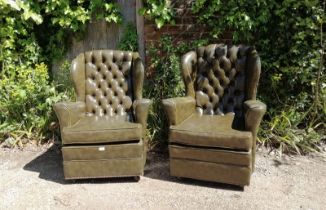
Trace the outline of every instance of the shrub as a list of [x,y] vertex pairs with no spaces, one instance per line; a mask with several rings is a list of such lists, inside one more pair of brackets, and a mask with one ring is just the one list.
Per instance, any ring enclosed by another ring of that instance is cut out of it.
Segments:
[[125,51],[131,51],[135,52],[138,51],[138,39],[137,30],[135,25],[131,23],[129,23],[124,26],[124,32],[122,37],[118,44],[118,49]]
[[50,84],[47,66],[43,63],[35,64],[35,68],[29,67],[24,67],[16,68],[15,71],[5,71],[1,73],[0,78],[0,140],[7,140],[9,144],[21,143],[22,139],[26,138],[31,139],[40,140],[44,139],[45,135],[49,133],[50,123],[54,121],[52,106],[55,102],[64,99],[65,95],[57,93],[54,85]]
[[67,61],[69,60],[64,60],[56,71],[54,72],[53,77],[53,83],[55,86],[58,92],[63,93],[64,93],[72,100],[74,99],[75,95],[74,87],[73,86],[73,82],[71,78],[70,72],[71,62]]

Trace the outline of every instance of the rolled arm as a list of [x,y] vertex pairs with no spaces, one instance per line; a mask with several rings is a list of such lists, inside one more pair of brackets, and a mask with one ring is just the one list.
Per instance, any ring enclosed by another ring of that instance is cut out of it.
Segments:
[[190,116],[190,115],[194,113],[195,111],[196,102],[194,98],[190,97],[179,97],[175,98],[171,98],[162,100],[164,107],[165,110],[169,120],[170,125],[176,125],[180,123]]
[[147,121],[149,109],[152,102],[150,99],[137,99],[139,100],[135,100],[133,104],[134,113],[136,120],[136,122],[142,124],[143,130],[143,135],[145,135],[145,133],[147,125]]
[[84,115],[85,115],[86,107],[84,102],[59,102],[54,105],[54,109],[57,116],[59,120],[60,126],[61,128],[70,126],[74,124]]
[[255,100],[248,100],[244,102],[245,118],[245,127],[247,131],[251,131],[254,137],[255,136],[256,136],[260,123],[266,111],[266,105],[263,103],[259,101]]
[[252,173],[255,169],[255,162],[256,144],[257,132],[261,121],[266,111],[266,105],[263,103],[259,101],[255,100],[248,100],[244,102],[245,118],[245,129],[248,131],[252,132],[253,139],[252,154]]

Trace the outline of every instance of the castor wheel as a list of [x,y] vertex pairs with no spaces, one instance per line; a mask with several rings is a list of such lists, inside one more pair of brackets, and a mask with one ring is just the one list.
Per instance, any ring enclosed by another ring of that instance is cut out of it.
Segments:
[[140,176],[135,176],[133,177],[135,182],[139,182],[140,178]]

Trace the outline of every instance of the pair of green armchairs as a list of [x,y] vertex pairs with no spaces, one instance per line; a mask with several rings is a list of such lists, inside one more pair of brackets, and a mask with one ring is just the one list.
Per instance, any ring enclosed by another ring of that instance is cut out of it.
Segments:
[[[169,140],[170,172],[172,176],[219,182],[242,186],[249,185],[251,173],[254,169],[256,137],[258,127],[267,107],[262,102],[256,101],[257,86],[260,74],[260,60],[255,48],[244,46],[228,46],[221,44],[212,44],[187,53],[182,57],[182,74],[186,89],[186,97],[166,99],[162,101],[170,123]],[[54,108],[59,120],[63,147],[62,148],[64,175],[66,179],[73,179],[115,177],[134,177],[139,181],[139,176],[143,174],[146,158],[147,148],[144,136],[149,108],[152,100],[142,98],[142,93],[144,77],[144,68],[138,53],[108,50],[96,50],[83,53],[72,61],[71,75],[75,86],[77,101],[68,103],[62,102],[55,104]]]

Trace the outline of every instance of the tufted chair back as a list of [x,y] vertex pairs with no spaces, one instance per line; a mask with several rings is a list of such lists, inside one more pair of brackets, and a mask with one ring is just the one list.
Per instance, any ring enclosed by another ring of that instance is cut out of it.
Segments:
[[77,101],[83,101],[86,105],[86,116],[105,116],[109,117],[116,116],[120,116],[125,117],[131,121],[133,117],[132,112],[132,106],[133,100],[140,99],[142,98],[142,93],[144,73],[144,69],[138,53],[109,50],[93,50],[81,54],[73,61],[71,73],[77,95]]
[[256,51],[253,47],[241,46],[233,46],[229,47],[223,44],[213,44],[203,47],[199,47],[196,52],[193,51],[186,54],[183,58],[183,78],[185,83],[187,95],[196,98],[197,112],[210,115],[223,115],[230,112],[235,112],[235,118],[243,118],[243,101],[251,99],[255,99],[260,72],[260,59]]

